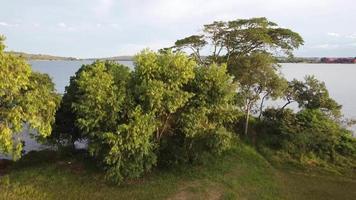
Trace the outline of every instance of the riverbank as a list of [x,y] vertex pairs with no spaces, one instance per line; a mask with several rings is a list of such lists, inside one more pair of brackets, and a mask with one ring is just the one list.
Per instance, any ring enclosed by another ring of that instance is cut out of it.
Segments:
[[121,199],[243,199],[334,199],[350,200],[355,198],[356,179],[333,174],[312,172],[294,168],[286,169],[275,168],[251,147],[240,144],[220,158],[211,159],[203,166],[182,166],[175,170],[157,169],[139,179],[131,180],[124,185],[118,186],[111,185],[104,181],[104,174],[97,168],[95,163],[88,158],[84,152],[78,152],[73,154],[61,155],[51,151],[33,152],[23,157],[19,162],[8,164],[7,169],[1,173],[1,187],[6,188],[0,195],[0,199]]

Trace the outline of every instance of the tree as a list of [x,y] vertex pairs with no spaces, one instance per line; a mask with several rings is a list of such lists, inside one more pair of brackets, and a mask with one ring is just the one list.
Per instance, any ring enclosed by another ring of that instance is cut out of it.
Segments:
[[304,108],[295,114],[290,108],[281,113],[278,109],[269,109],[265,111],[263,116],[265,119],[261,131],[264,132],[264,138],[260,140],[263,144],[269,146],[272,150],[282,151],[288,155],[287,158],[291,158],[303,163],[304,158],[311,159],[315,162],[319,159],[336,164],[343,164],[343,157],[350,160],[355,159],[356,141],[351,135],[352,132],[342,127],[339,122],[334,119],[320,109]]
[[298,103],[299,108],[314,109],[319,109],[336,117],[340,117],[341,113],[341,106],[333,99],[329,95],[329,93],[325,85],[325,83],[318,80],[313,76],[306,76],[304,81],[299,81],[295,79],[290,82],[288,87],[285,93],[285,98],[287,101],[284,106],[281,107],[282,112],[285,107],[294,102]]
[[242,99],[241,103],[245,112],[245,127],[244,132],[247,136],[248,130],[248,124],[250,115],[253,110],[254,106],[257,106],[257,102],[262,98],[259,109],[261,114],[265,99],[272,97],[273,98],[277,98],[281,96],[283,90],[287,83],[285,79],[279,75],[277,70],[279,66],[275,62],[274,58],[267,54],[261,53],[255,53],[250,55],[237,57],[234,61],[231,61],[229,68],[229,72],[234,76],[235,80],[239,85],[238,96]]
[[[86,139],[88,142],[89,153],[100,161],[105,166],[107,178],[115,183],[119,183],[128,178],[135,178],[140,176],[151,168],[156,162],[156,156],[154,152],[153,134],[156,129],[156,124],[152,114],[147,114],[143,112],[140,105],[134,104],[133,97],[128,89],[131,79],[131,73],[128,67],[109,61],[102,62],[98,60],[92,64],[82,66],[71,80],[70,84],[67,88],[61,105],[62,107],[57,114],[57,139],[69,139],[71,143],[78,139]],[[66,120],[65,116],[70,116]],[[72,127],[64,127],[69,125]]]
[[[107,178],[117,183],[122,183],[126,179],[138,177],[149,170],[159,162],[191,162],[208,153],[220,153],[229,148],[232,140],[232,134],[228,129],[228,123],[232,122],[235,117],[236,106],[232,104],[236,89],[231,76],[227,74],[226,65],[198,66],[195,61],[181,52],[175,53],[168,51],[157,53],[149,50],[145,50],[135,56],[135,69],[129,72],[128,68],[116,63],[99,61],[81,67],[75,76],[71,78],[70,84],[66,89],[61,106],[57,113],[55,139],[69,140],[69,144],[79,139],[87,139],[89,147],[89,153],[102,163],[106,171]],[[178,152],[174,149],[182,149]],[[189,150],[188,156],[184,156]],[[183,158],[178,161],[177,157]]]
[[233,82],[233,78],[227,73],[226,65],[221,66],[213,64],[209,66],[198,66],[194,69],[195,77],[185,86],[185,90],[190,93],[195,94],[189,100],[175,115],[172,125],[174,132],[165,138],[161,145],[160,154],[161,156],[160,161],[167,165],[184,162],[194,163],[203,159],[205,155],[210,154],[218,155],[231,147],[233,139],[233,134],[229,126],[237,117],[239,113],[238,108],[234,105],[234,101],[236,86]]
[[144,112],[153,113],[158,120],[158,125],[156,133],[156,139],[158,143],[162,137],[172,131],[170,128],[170,122],[174,114],[189,101],[193,94],[184,90],[184,86],[191,80],[194,78],[194,68],[196,67],[196,63],[191,59],[190,59],[182,53],[173,53],[169,51],[165,53],[158,54],[148,50],[144,50],[135,57],[135,70],[133,73],[133,80],[134,86],[132,90],[136,99],[136,103],[142,106]]
[[178,39],[175,43],[175,46],[179,49],[189,48],[193,53],[194,56],[196,60],[202,63],[203,61],[203,60],[200,54],[200,50],[208,43],[204,40],[203,36],[204,37],[203,35],[193,35],[186,38],[179,40]]
[[[110,84],[114,84],[117,88],[117,91],[113,91],[122,98],[126,95],[126,85],[130,76],[129,69],[125,66],[110,61],[102,62],[97,61],[92,64],[88,65],[84,65],[77,71],[75,75],[70,78],[70,84],[66,88],[59,108],[56,114],[56,120],[53,133],[50,138],[50,143],[53,143],[66,146],[67,145],[74,145],[75,141],[81,140],[86,138],[86,134],[81,131],[79,125],[76,121],[79,116],[73,108],[73,104],[81,101],[81,99],[87,98],[83,96],[84,91],[80,90],[79,79],[83,79],[81,74],[87,74],[87,72],[96,73],[91,71],[101,69],[100,73],[96,74],[98,76],[102,74],[110,79]],[[84,116],[89,118],[94,117],[97,113],[91,113],[90,108],[88,108],[89,115],[84,114]],[[92,81],[99,81],[97,80],[91,80],[91,77],[86,77]],[[93,92],[99,92],[92,88]],[[122,104],[123,99],[119,100]],[[105,102],[105,98],[101,100]],[[80,83],[84,85],[87,83]],[[96,93],[94,96],[100,94]],[[103,83],[104,81],[107,79],[103,79]],[[95,104],[100,102],[94,102]],[[100,79],[101,77],[97,77]]]
[[195,52],[201,52],[204,47],[211,52],[207,60],[210,62],[215,62],[219,63],[222,62],[230,64],[230,60],[234,60],[236,57],[249,55],[253,53],[271,53],[282,52],[292,57],[292,51],[302,45],[304,41],[299,34],[288,29],[278,27],[276,23],[272,22],[262,16],[261,18],[241,19],[226,22],[220,21],[216,21],[211,24],[204,25],[203,34],[201,35],[194,35],[177,41],[175,45],[171,48],[181,49],[188,48]]
[[[201,35],[194,35],[177,41],[172,48],[179,50],[187,48],[191,49],[194,53],[195,57],[200,57],[197,61],[205,65],[209,65],[209,63],[226,63],[230,74],[235,76],[235,82],[240,85],[238,92],[243,106],[246,113],[245,134],[248,132],[248,123],[251,110],[262,96],[262,101],[260,105],[260,114],[262,112],[264,101],[269,98],[278,98],[281,94],[282,88],[286,86],[286,82],[279,74],[278,69],[277,60],[273,58],[273,55],[280,52],[292,57],[294,49],[298,48],[304,42],[301,36],[289,29],[281,28],[275,23],[263,18],[239,19],[226,22],[218,21],[205,25]],[[204,58],[198,53],[204,50],[210,51],[210,55]]]
[[59,100],[59,96],[55,93],[54,85],[48,75],[35,72],[32,72],[30,67],[23,59],[3,52],[4,48],[4,44],[3,43],[4,37],[0,37],[0,121],[0,152],[12,155],[16,159],[20,157],[22,148],[21,138],[16,135],[23,129],[24,124],[28,124],[31,128],[36,130],[38,134],[38,137],[47,137],[51,134],[52,126],[54,119],[54,114],[58,106]]

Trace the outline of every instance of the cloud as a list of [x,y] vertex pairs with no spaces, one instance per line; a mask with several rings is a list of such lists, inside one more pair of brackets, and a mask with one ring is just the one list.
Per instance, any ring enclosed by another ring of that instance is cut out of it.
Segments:
[[121,45],[117,47],[116,54],[113,55],[132,55],[137,53],[143,50],[144,49],[149,49],[154,50],[156,51],[160,49],[168,46],[171,45],[171,41],[163,41],[159,40],[161,41],[149,42],[148,42],[144,44],[133,43],[121,44]]
[[0,22],[0,26],[9,26],[9,24],[5,22]]
[[63,22],[61,22],[57,24],[57,28],[58,26],[61,30],[62,29],[66,31],[70,31],[71,32],[79,30],[79,29],[78,27],[70,26]]
[[105,16],[109,13],[112,8],[114,4],[114,0],[97,0],[98,2],[95,6],[94,11],[96,15],[100,17]]
[[329,36],[338,38],[343,39],[356,39],[356,33],[347,34],[343,34],[332,32],[328,32],[327,35]]
[[336,49],[340,47],[340,45],[338,44],[317,44],[319,45],[310,46],[311,49]]
[[215,16],[221,16],[222,19],[226,20],[226,19],[230,20],[236,18],[262,16],[279,16],[281,12],[286,13],[291,17],[300,17],[300,11],[313,13],[313,15],[319,15],[327,13],[332,10],[333,7],[336,2],[333,0],[316,0],[312,1],[308,0],[268,0],[268,7],[265,0],[252,0],[248,1],[230,0],[152,0],[148,1],[138,0],[131,0],[122,4],[124,4],[123,8],[130,10],[134,15],[138,15],[143,20],[154,20],[155,22],[172,23],[176,21],[183,22],[190,22],[198,20],[206,21],[217,20]]
[[338,33],[330,32],[326,34],[329,36],[336,37],[340,37],[340,34]]
[[63,22],[61,22],[57,24],[57,26],[63,28],[67,28],[67,25]]
[[9,27],[17,27],[20,25],[18,24],[10,24],[6,22],[0,22],[0,26]]
[[116,29],[119,28],[119,24],[115,23],[111,23],[109,26]]
[[356,33],[352,33],[354,34],[350,34],[346,36],[347,38],[352,39],[356,39]]
[[40,27],[42,25],[38,23],[33,23],[32,26],[36,28]]

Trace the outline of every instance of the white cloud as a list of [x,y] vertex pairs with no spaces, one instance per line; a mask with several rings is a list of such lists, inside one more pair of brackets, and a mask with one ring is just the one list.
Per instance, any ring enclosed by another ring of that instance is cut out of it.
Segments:
[[117,47],[117,50],[115,55],[132,55],[137,53],[143,50],[148,48],[156,51],[160,49],[168,46],[171,45],[171,41],[161,41],[161,40],[159,41],[142,44],[133,43],[123,44]]
[[63,22],[61,22],[57,24],[57,28],[58,27],[63,30],[73,32],[73,31],[77,31],[81,28],[78,27],[70,26],[67,24]]
[[356,33],[347,34],[343,34],[332,32],[328,32],[327,35],[333,37],[344,39],[356,39]]
[[356,39],[356,33],[352,33],[354,34],[350,34],[346,36],[347,38],[352,39]]
[[0,26],[9,26],[9,24],[5,22],[0,22]]
[[95,6],[94,11],[97,16],[101,17],[106,15],[109,14],[110,11],[114,4],[114,0],[96,0],[98,1],[96,5]]
[[57,26],[63,28],[67,28],[67,25],[63,22],[61,22],[57,24]]
[[339,37],[342,36],[338,33],[330,32],[326,34],[329,36],[335,37]]
[[119,28],[119,24],[113,23],[112,22],[109,26],[116,29]]
[[41,26],[39,23],[33,23],[33,25],[32,23],[33,27],[37,28]]
[[348,44],[348,46],[355,47],[356,47],[356,43],[352,43]]
[[125,2],[123,7],[131,10],[132,14],[137,16],[144,20],[155,20],[155,22],[163,22],[172,23],[175,21],[185,22],[199,19],[211,21],[216,19],[216,16],[221,16],[223,20],[244,17],[267,16],[277,16],[283,13],[288,13],[288,16],[293,17],[300,17],[300,11],[312,13],[315,15],[324,14],[332,10],[336,2],[332,0],[269,0],[268,3],[264,0],[252,0],[248,1],[234,0],[153,0],[149,1],[135,0],[130,0],[129,2]]
[[320,44],[318,45],[310,46],[311,49],[336,49],[340,47],[340,45],[338,44]]
[[10,24],[6,22],[0,22],[0,26],[9,27],[17,27],[20,25],[18,24]]

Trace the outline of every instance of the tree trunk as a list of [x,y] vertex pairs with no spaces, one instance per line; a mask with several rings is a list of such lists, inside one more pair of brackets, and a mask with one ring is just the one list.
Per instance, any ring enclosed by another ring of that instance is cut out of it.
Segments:
[[286,104],[281,108],[281,111],[282,113],[286,106],[287,106],[291,103],[294,102],[288,99]]
[[259,117],[258,117],[260,121],[262,114],[263,106],[265,98],[270,94],[268,93],[264,95],[261,101],[260,108],[260,110]]
[[244,133],[247,137],[248,131],[249,119],[250,111],[250,107],[248,103],[247,108],[246,117],[245,128]]

